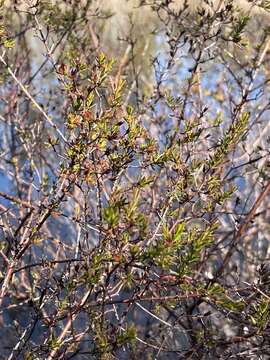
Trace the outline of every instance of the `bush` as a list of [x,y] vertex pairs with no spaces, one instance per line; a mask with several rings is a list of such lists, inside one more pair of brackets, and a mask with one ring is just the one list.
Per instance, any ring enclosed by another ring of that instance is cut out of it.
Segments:
[[0,292],[1,322],[0,359],[174,359],[268,359],[270,354],[269,327],[270,311],[269,262],[269,209],[267,203],[270,188],[269,167],[269,52],[268,1],[254,1],[246,8],[238,8],[235,0],[210,4],[206,1],[192,11],[187,0],[177,7],[171,0],[129,3],[129,14],[121,9],[121,2],[112,3],[118,11],[112,15],[105,6],[91,1],[58,1],[53,2],[17,1],[2,6],[1,45],[1,99],[0,166],[1,248],[0,252],[1,288]]

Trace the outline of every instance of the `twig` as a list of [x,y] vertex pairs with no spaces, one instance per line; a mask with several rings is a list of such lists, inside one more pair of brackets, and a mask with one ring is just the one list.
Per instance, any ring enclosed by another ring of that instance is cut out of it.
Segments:
[[254,217],[257,210],[269,192],[270,190],[270,181],[269,181],[265,188],[261,193],[255,202],[252,208],[248,214],[245,220],[241,225],[235,236],[232,243],[223,260],[221,265],[218,270],[217,270],[213,280],[214,281],[221,275],[233,254],[233,251],[235,247],[243,235],[244,235],[248,228],[249,224]]
[[57,354],[58,351],[61,347],[64,339],[66,335],[70,329],[72,325],[72,323],[76,318],[80,310],[85,304],[91,292],[91,288],[90,290],[88,290],[84,297],[82,299],[79,305],[76,309],[76,311],[71,314],[69,319],[66,325],[62,331],[58,339],[58,342],[59,346],[51,351],[50,356],[49,354],[48,360],[53,360]]
[[40,112],[48,122],[57,132],[61,138],[65,143],[68,143],[67,139],[65,137],[61,131],[57,126],[50,118],[47,114],[37,102],[18,78],[17,77],[10,67],[8,65],[4,59],[2,55],[0,55],[0,60],[6,68],[8,72],[28,98],[33,104]]
[[30,209],[36,209],[34,208],[36,207],[31,204],[27,202],[12,196],[2,192],[0,192],[0,197],[2,197],[14,203]]

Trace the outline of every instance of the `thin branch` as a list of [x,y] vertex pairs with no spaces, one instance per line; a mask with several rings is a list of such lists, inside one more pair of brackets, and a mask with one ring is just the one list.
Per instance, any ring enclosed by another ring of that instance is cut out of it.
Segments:
[[29,92],[27,89],[17,77],[15,74],[6,62],[3,57],[3,55],[0,55],[0,60],[6,68],[8,72],[19,86],[21,89],[32,103],[40,112],[48,122],[57,132],[61,138],[65,143],[68,143],[67,139],[65,137],[61,131],[57,126],[51,119],[43,109],[37,102]]

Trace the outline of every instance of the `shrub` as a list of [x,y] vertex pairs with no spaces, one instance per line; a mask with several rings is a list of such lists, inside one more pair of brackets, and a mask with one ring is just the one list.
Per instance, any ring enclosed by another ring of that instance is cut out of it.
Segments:
[[[1,46],[1,159],[1,203],[1,287],[0,296],[2,335],[1,346],[3,359],[138,359],[165,359],[268,358],[270,350],[269,333],[269,211],[267,203],[269,189],[269,53],[268,2],[254,2],[244,11],[231,0],[209,5],[207,0],[192,12],[186,0],[177,9],[171,0],[135,3],[120,37],[107,33],[106,24],[114,16],[91,1],[59,1],[53,2],[16,2],[2,5]],[[140,10],[145,17],[135,16]],[[265,13],[256,12],[259,6]]]

